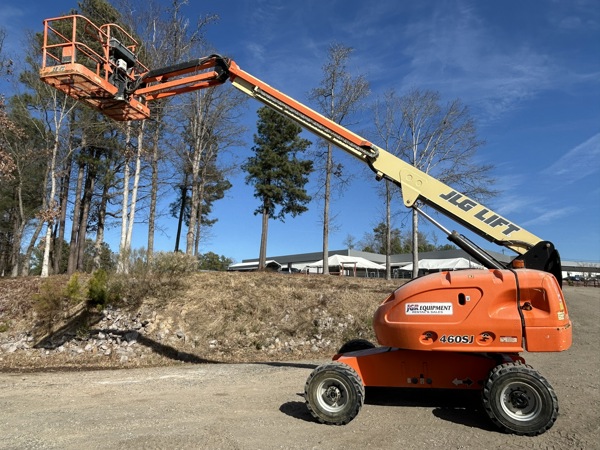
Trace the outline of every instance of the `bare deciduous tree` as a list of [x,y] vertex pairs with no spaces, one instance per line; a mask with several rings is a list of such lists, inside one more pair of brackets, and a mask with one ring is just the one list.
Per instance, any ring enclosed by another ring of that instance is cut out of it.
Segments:
[[[216,20],[218,16],[208,15],[199,17],[195,24],[190,24],[189,20],[182,12],[183,8],[189,4],[189,0],[174,0],[165,9],[158,3],[153,1],[145,2],[143,8],[129,0],[119,0],[119,10],[123,12],[123,21],[129,25],[131,29],[136,29],[141,40],[141,48],[139,53],[143,56],[144,63],[153,69],[170,65],[199,56],[192,55],[193,51],[204,43],[204,33],[207,26]],[[151,174],[151,182],[148,221],[148,260],[153,256],[157,211],[157,203],[159,195],[159,172],[165,172],[159,168],[164,159],[164,151],[161,147],[161,141],[167,128],[165,124],[173,110],[171,103],[167,98],[150,104],[152,117],[150,144],[147,156],[150,160]]]
[[13,61],[5,55],[3,51],[5,38],[6,38],[6,30],[0,27],[0,75],[8,74],[12,73]]
[[52,235],[52,227],[56,218],[59,217],[58,204],[56,199],[57,191],[57,180],[58,176],[57,171],[60,141],[60,135],[71,110],[76,106],[68,97],[53,89],[50,92],[51,103],[54,105],[52,113],[52,124],[51,129],[54,137],[51,145],[49,167],[50,185],[46,210],[41,213],[47,223],[41,277],[49,277],[50,245]]
[[[334,44],[329,47],[328,59],[323,68],[323,77],[319,87],[312,90],[309,97],[316,102],[323,115],[339,124],[344,124],[360,106],[369,93],[369,86],[367,80],[361,75],[352,77],[348,71],[346,65],[351,53],[352,49],[339,44]],[[323,273],[328,275],[329,269],[327,265],[328,255],[330,223],[330,205],[333,179],[343,180],[342,174],[343,166],[333,160],[333,144],[322,142],[325,149],[323,156],[324,164],[321,170],[324,175],[324,183],[321,188],[323,201]]]
[[[443,104],[439,93],[434,91],[414,89],[399,98],[393,91],[388,92],[379,108],[376,121],[380,137],[384,139],[388,149],[415,167],[447,184],[454,186],[462,192],[476,199],[481,200],[494,195],[495,191],[491,188],[493,181],[490,174],[493,165],[479,164],[474,158],[478,149],[485,143],[478,138],[475,123],[467,107],[460,100],[456,99]],[[418,273],[418,213],[413,209],[412,214],[413,264],[415,278]]]
[[[395,155],[399,156],[402,146],[402,139],[398,138],[397,121],[397,98],[395,92],[389,91],[384,94],[382,99],[377,99],[373,109],[375,130],[383,148]],[[385,225],[386,229],[385,238],[385,244],[384,248],[389,249],[386,253],[386,279],[391,279],[391,256],[390,251],[392,247],[391,242],[392,218],[392,200],[394,193],[399,193],[399,191],[393,183],[386,179],[383,183],[382,195],[385,205]]]
[[[183,166],[189,168],[189,185],[191,189],[190,212],[186,242],[186,254],[197,254],[200,237],[201,221],[204,215],[202,209],[206,202],[207,191],[206,186],[211,182],[216,181],[208,179],[206,170],[217,161],[218,154],[230,146],[239,142],[239,136],[243,130],[233,119],[240,104],[247,100],[237,92],[231,89],[210,89],[196,92],[190,96],[186,108],[186,142],[189,150],[186,154],[182,155],[185,159]],[[221,174],[229,172],[229,168],[223,168]]]

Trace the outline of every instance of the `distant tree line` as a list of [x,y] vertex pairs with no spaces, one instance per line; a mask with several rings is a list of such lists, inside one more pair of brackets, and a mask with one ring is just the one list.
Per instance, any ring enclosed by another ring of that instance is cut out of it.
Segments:
[[[413,252],[413,242],[411,229],[404,231],[397,228],[392,228],[389,233],[390,238],[388,241],[388,230],[385,222],[381,222],[370,232],[365,233],[361,239],[357,241],[351,236],[347,236],[346,242],[350,248],[356,248],[361,251],[368,252],[377,253],[385,255],[408,254]],[[424,252],[439,251],[455,249],[456,247],[451,244],[439,244],[435,239],[431,239],[423,232],[419,230],[418,245],[418,252]]]

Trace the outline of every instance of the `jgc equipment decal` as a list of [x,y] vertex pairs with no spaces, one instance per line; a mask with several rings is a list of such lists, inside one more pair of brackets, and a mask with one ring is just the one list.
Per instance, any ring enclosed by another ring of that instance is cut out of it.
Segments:
[[441,302],[437,303],[431,302],[433,303],[407,303],[405,306],[405,311],[406,315],[453,315],[453,307],[452,303],[443,303]]

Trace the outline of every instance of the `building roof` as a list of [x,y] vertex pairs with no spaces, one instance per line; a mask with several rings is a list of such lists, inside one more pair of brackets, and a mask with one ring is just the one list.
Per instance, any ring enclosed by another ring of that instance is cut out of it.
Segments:
[[[418,263],[418,269],[437,270],[452,270],[473,268],[476,269],[484,269],[485,267],[477,263],[462,257],[457,258],[435,259],[420,259]],[[403,270],[412,271],[414,264],[410,263],[400,268]]]
[[[322,260],[322,252],[312,252],[307,253],[273,256],[268,259],[281,267],[292,266],[297,268],[301,268],[309,264]],[[474,259],[461,249],[453,249],[428,252],[419,252],[419,260],[436,259],[441,259],[464,258],[475,264]],[[329,256],[335,255],[364,258],[377,264],[385,264],[386,256],[381,254],[360,251],[352,249],[344,249],[340,250],[329,250]],[[562,261],[562,266],[563,272],[571,272],[600,273],[600,263],[594,262]],[[404,268],[407,264],[412,263],[412,253],[390,255],[391,262],[393,267],[397,267]],[[245,259],[241,263],[230,266],[230,270],[256,270],[258,265],[258,258],[253,259]],[[501,262],[507,263],[514,259],[515,255],[486,250],[492,257]],[[234,266],[241,269],[233,269]]]
[[[231,264],[228,268],[228,270],[235,271],[252,271],[258,269],[258,260],[254,261],[246,262]],[[276,260],[267,260],[265,263],[265,267],[277,270],[282,266]]]
[[[366,269],[385,270],[385,266],[380,264],[375,263],[365,258],[353,256],[340,255],[336,254],[329,257],[328,260],[328,266],[351,268]],[[307,265],[306,267],[313,268],[323,268],[323,259]]]

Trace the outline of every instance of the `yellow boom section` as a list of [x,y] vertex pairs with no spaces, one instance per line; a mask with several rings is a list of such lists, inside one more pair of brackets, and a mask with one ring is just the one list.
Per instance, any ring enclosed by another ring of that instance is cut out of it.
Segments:
[[376,174],[378,179],[385,178],[401,186],[404,205],[410,208],[419,200],[467,227],[487,240],[510,248],[520,254],[524,254],[528,249],[543,240],[518,226],[501,216],[392,154],[376,146],[368,141],[277,90],[239,68],[234,62],[230,62],[229,70],[231,83],[240,90],[300,124],[305,128],[350,154],[367,163]]

